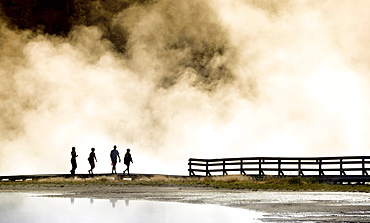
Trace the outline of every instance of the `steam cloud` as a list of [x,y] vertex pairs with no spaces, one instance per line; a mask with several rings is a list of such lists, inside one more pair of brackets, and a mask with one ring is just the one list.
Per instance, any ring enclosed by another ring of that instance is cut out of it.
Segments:
[[[1,76],[0,103],[0,174],[55,173],[69,172],[70,147],[75,146],[79,155],[77,173],[85,173],[88,169],[87,157],[91,147],[95,147],[98,161],[95,172],[110,172],[109,152],[116,144],[122,156],[127,148],[131,148],[134,162],[131,172],[187,174],[187,158],[194,157],[205,158],[263,156],[317,156],[368,155],[370,122],[369,85],[369,39],[370,3],[366,1],[314,1],[190,0],[160,0],[145,4],[135,4],[120,8],[125,1],[111,1],[111,7],[102,7],[107,2],[91,1],[88,26],[74,26],[67,37],[54,36],[35,31],[10,29],[5,18],[0,21],[0,72]],[[123,163],[116,168],[123,170]]]

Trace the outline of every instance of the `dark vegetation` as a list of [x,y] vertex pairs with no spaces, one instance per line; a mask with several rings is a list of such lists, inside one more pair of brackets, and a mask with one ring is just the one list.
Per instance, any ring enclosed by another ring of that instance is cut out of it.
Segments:
[[321,183],[315,178],[288,177],[280,178],[281,177],[268,176],[263,179],[256,179],[244,176],[217,176],[215,177],[204,177],[200,178],[194,177],[173,179],[169,178],[168,180],[152,178],[153,179],[147,181],[143,180],[139,181],[133,181],[139,184],[160,185],[179,185],[186,186],[209,187],[223,189],[261,190],[295,191],[336,191],[359,192],[370,192],[370,185],[344,184],[343,185],[335,184]]

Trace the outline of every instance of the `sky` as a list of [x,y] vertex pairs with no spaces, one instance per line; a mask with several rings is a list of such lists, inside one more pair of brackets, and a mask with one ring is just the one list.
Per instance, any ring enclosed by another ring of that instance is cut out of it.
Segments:
[[[370,51],[366,49],[370,42],[370,1],[338,1],[332,0],[265,1],[247,0],[160,0],[145,4],[133,4],[118,10],[109,10],[98,0],[91,2],[88,24],[75,24],[67,35],[52,35],[38,30],[13,28],[3,15],[0,20],[0,112],[0,175],[51,173],[69,173],[71,146],[76,147],[78,168],[75,173],[87,173],[89,166],[87,159],[91,148],[96,148],[97,161],[94,173],[109,173],[111,169],[109,154],[115,144],[122,157],[128,147],[133,157],[132,173],[187,175],[188,158],[216,158],[270,156],[360,156],[369,154],[370,112],[370,86],[369,65]],[[126,167],[122,163],[117,166],[117,172],[122,172]],[[106,18],[101,22],[93,16]],[[115,3],[128,3],[122,0]],[[108,37],[114,34],[115,39]]]

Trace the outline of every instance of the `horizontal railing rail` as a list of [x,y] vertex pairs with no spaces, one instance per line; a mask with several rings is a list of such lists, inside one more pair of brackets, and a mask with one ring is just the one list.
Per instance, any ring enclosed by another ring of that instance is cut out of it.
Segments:
[[243,175],[254,175],[263,176],[267,175],[290,176],[303,176],[307,175],[314,176],[337,175],[341,176],[354,175],[368,176],[370,160],[370,156],[343,156],[339,157],[250,157],[232,158],[206,159],[190,158],[188,163],[189,167],[189,176],[199,176],[199,173],[204,176],[221,175],[227,175],[232,172]]

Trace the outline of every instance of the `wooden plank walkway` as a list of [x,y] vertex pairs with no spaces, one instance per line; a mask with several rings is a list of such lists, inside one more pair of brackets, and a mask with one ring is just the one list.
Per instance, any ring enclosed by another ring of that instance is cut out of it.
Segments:
[[317,177],[316,178],[322,181],[334,183],[363,183],[370,182],[370,177],[368,173],[370,169],[370,156],[343,156],[339,157],[251,157],[231,158],[209,159],[204,159],[190,158],[188,163],[189,167],[189,176],[206,176],[236,174],[262,177],[267,175],[282,176]]
[[[127,174],[123,175],[122,173],[117,174],[105,173],[99,173],[94,175],[86,174],[76,174],[73,176],[70,174],[37,174],[31,175],[33,174],[27,175],[16,175],[0,176],[0,182],[9,182],[20,181],[18,182],[25,181],[37,180],[41,179],[54,178],[62,177],[60,178],[72,178],[76,177],[81,178],[89,178],[93,177],[97,178],[102,177],[113,177],[117,176],[119,179],[123,179],[123,178],[127,179],[129,178],[134,179],[145,176],[146,177],[152,177],[158,175],[162,175],[160,174],[140,174],[136,173],[128,175]],[[172,175],[171,176],[176,177],[180,177],[178,176]],[[169,174],[165,176],[170,176]]]

